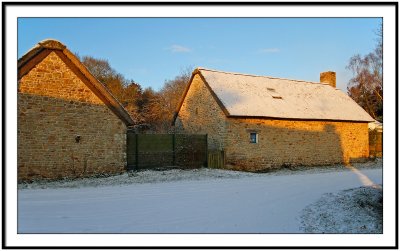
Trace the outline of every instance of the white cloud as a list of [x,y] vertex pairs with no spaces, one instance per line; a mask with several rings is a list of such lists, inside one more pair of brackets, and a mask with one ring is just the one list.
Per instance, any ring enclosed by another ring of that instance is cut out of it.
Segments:
[[259,49],[259,53],[276,53],[280,52],[280,49],[278,48],[265,48],[260,50]]
[[174,53],[187,53],[193,51],[190,48],[179,45],[173,44],[175,45],[173,45],[168,48],[167,49]]

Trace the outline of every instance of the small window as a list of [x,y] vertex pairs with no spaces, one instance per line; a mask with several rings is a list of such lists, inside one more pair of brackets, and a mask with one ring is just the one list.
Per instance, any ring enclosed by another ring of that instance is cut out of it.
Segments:
[[258,134],[254,132],[251,132],[250,135],[250,143],[258,143]]

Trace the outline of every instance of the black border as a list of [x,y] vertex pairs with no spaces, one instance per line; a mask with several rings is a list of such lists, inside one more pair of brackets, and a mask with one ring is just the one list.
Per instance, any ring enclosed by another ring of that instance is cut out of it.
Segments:
[[3,2],[2,5],[17,6],[15,5],[34,6],[57,6],[61,5],[86,6],[86,5],[91,6],[95,5],[98,6],[162,6],[290,6],[353,6],[372,6],[393,5],[397,7],[398,3],[386,1],[386,2],[328,2],[294,2],[296,1],[288,2],[256,2],[252,1],[246,2],[247,1],[227,2],[216,1],[214,2],[195,2],[181,1],[183,2],[175,1],[165,2],[161,1],[147,2],[142,1],[134,2],[123,2],[119,1],[113,2],[67,2],[63,1],[57,2],[24,2]]
[[[71,249],[75,248],[84,249],[178,249],[275,249],[374,249],[398,249],[398,148],[398,59],[398,2],[2,2],[2,98],[2,197],[2,249]],[[85,246],[64,246],[60,247],[56,246],[8,246],[6,243],[6,209],[5,205],[6,199],[6,154],[5,145],[6,127],[4,121],[6,117],[6,93],[6,54],[6,43],[5,39],[6,29],[6,10],[7,6],[390,6],[395,8],[395,17],[396,21],[395,26],[395,65],[396,69],[395,78],[395,122],[396,126],[395,131],[395,157],[395,185],[396,189],[395,194],[395,246],[337,246],[333,247],[319,246],[304,246],[300,247],[280,246],[241,246],[237,247],[225,246],[168,246],[164,247],[152,246],[135,246],[129,247],[109,246],[105,247]]]

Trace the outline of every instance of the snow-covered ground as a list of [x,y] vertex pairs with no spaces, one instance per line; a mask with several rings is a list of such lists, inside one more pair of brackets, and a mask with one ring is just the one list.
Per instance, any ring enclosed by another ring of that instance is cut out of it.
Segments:
[[302,212],[301,218],[302,220],[301,229],[307,233],[376,233],[383,234],[383,200],[381,187],[369,187],[363,187],[345,190],[336,194],[328,193],[324,195],[316,202],[306,207]]
[[[366,186],[381,190],[382,178],[382,160],[356,165],[352,167],[336,166],[332,167],[306,168],[297,171],[285,170],[269,173],[249,173],[210,169],[155,171],[146,171],[103,178],[81,179],[73,181],[37,182],[30,184],[20,184],[18,191],[18,233],[283,233],[316,232],[358,232],[352,228],[371,228],[371,218],[360,216],[360,207],[350,208],[346,201],[336,208],[335,198],[340,201],[342,197],[355,198],[342,191]],[[341,215],[337,224],[348,224],[347,228],[325,228],[337,215]],[[316,215],[327,209],[327,221],[321,220]],[[358,221],[363,218],[365,222],[354,224],[347,219]],[[330,202],[331,206],[326,206],[324,200]],[[379,233],[379,223],[374,231]],[[311,223],[318,226],[310,228]],[[343,213],[344,208],[350,212]]]

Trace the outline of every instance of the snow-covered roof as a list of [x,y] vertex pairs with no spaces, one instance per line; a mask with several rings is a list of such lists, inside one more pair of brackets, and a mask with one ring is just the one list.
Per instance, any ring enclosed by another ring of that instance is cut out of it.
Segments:
[[375,130],[382,131],[383,129],[383,123],[380,122],[376,120],[375,121],[368,123],[368,126],[369,130]]
[[369,114],[362,109],[358,104],[342,91],[327,84],[270,77],[218,71],[202,68],[197,68],[193,74],[200,73],[203,78],[222,105],[228,116],[240,116],[263,117],[292,119],[323,120],[358,121],[367,122],[374,121]]

